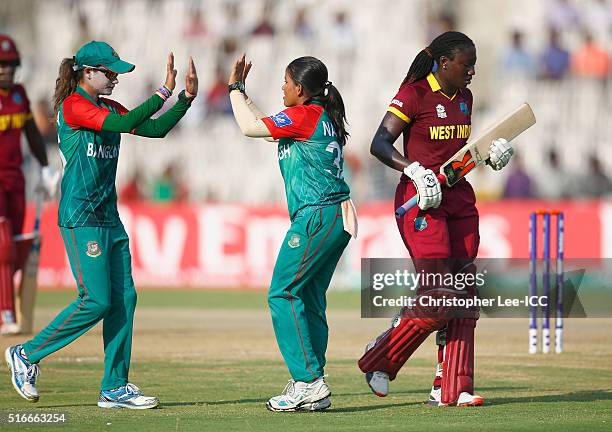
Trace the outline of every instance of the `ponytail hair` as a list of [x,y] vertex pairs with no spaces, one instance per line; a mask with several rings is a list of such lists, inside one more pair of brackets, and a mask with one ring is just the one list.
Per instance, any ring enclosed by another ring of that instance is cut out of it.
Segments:
[[326,66],[318,58],[307,56],[294,59],[287,67],[287,71],[293,81],[302,86],[310,101],[317,101],[322,103],[330,118],[341,145],[345,145],[349,134],[346,128],[346,118],[344,102],[340,93],[336,87],[328,80],[328,72]]
[[63,101],[76,90],[78,84],[83,75],[83,70],[75,70],[76,63],[74,58],[64,58],[60,65],[58,77],[56,81],[54,96],[54,113],[57,114]]
[[425,77],[431,72],[435,72],[440,62],[442,56],[452,59],[455,53],[464,49],[475,46],[473,41],[463,33],[454,31],[449,31],[440,35],[433,40],[430,45],[418,53],[411,65],[406,76],[402,82],[402,86],[407,83],[409,84]]

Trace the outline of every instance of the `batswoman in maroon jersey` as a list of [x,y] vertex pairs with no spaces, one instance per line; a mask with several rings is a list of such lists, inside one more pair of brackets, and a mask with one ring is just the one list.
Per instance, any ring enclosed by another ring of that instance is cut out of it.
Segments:
[[[395,195],[396,209],[418,192],[419,204],[397,221],[400,234],[419,274],[467,274],[476,272],[473,262],[477,255],[479,243],[479,221],[473,189],[466,179],[443,191],[435,174],[443,163],[466,144],[471,132],[472,94],[467,88],[475,72],[476,49],[472,40],[460,32],[446,32],[435,39],[416,56],[399,90],[392,100],[372,142],[371,151],[381,162],[402,173]],[[473,373],[474,365],[474,331],[479,314],[477,309],[442,308],[435,310],[417,304],[413,309],[403,309],[390,328],[369,345],[359,364],[372,391],[379,396],[387,396],[390,380],[394,379],[405,362],[432,332],[438,331],[438,363],[434,383],[428,403],[439,406],[449,405],[468,406],[483,405],[484,399],[474,393]],[[474,285],[463,289],[421,283],[417,295],[460,297],[476,295]],[[488,164],[497,171],[506,165],[513,152],[506,140],[498,138],[491,143]],[[403,155],[392,146],[401,133],[403,137]]]

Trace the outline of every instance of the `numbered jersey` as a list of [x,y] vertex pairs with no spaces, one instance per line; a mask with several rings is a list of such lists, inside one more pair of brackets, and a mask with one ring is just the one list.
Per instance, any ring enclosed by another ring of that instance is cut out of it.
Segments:
[[279,140],[278,149],[279,166],[284,180],[289,213],[292,220],[301,212],[341,202],[349,198],[350,190],[344,179],[343,172],[344,159],[343,150],[329,116],[320,103],[311,102],[307,104],[290,107],[275,115],[262,119],[274,138]]

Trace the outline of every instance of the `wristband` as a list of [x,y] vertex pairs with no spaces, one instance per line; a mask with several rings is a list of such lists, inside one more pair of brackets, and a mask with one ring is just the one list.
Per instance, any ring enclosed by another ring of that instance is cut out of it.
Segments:
[[186,90],[182,90],[179,94],[178,96],[178,100],[188,105],[191,105],[191,102],[194,100],[195,96],[187,96],[187,94]]
[[171,97],[172,93],[173,92],[164,85],[163,86],[159,88],[156,92],[164,101]]
[[244,94],[245,94],[245,83],[241,81],[237,81],[233,83],[229,85],[228,86],[229,93],[230,92],[234,91],[232,90],[237,90]]
[[416,172],[421,166],[419,162],[414,162],[404,168],[403,172],[406,176],[412,180],[413,176]]

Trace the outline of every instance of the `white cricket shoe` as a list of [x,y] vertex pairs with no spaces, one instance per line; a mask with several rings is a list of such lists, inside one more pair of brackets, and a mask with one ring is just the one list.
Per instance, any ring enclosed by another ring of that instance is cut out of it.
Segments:
[[30,363],[25,354],[22,345],[16,345],[5,349],[5,359],[11,374],[11,379],[13,386],[19,395],[30,402],[37,402],[39,399],[39,395],[35,385],[40,372],[38,365]]
[[429,396],[429,398],[426,403],[433,406],[438,406],[441,401],[441,383],[443,371],[443,363],[438,363],[436,369],[434,381]]
[[141,390],[134,384],[129,383],[126,385],[110,390],[104,390],[100,391],[98,407],[103,408],[117,408],[140,409],[149,409],[157,407],[159,403],[158,397],[144,396]]
[[8,323],[3,323],[0,327],[0,335],[4,336],[8,336],[17,335],[21,333],[21,328],[19,324],[12,322],[6,322]]
[[484,405],[484,398],[478,395],[473,395],[467,392],[462,392],[459,396],[457,403],[457,406],[480,406]]
[[[456,406],[462,407],[473,406],[480,406],[484,405],[484,398],[478,395],[474,395],[467,392],[462,392],[459,396],[457,401]],[[445,404],[441,402],[437,405],[441,407],[449,406],[449,404]]]
[[[299,381],[290,380],[281,394],[270,399],[266,405],[269,410],[278,412],[295,411],[299,410],[303,408],[311,411],[325,409],[332,405],[328,398],[332,394],[323,376],[310,383]],[[327,398],[329,402],[322,402]]]
[[329,397],[325,397],[327,398],[322,399],[319,401],[302,405],[299,409],[301,411],[321,411],[326,409],[330,407],[331,405],[331,401]]
[[367,384],[375,395],[381,397],[385,397],[389,392],[389,376],[387,372],[381,371],[375,371],[373,372],[369,372],[365,374]]

